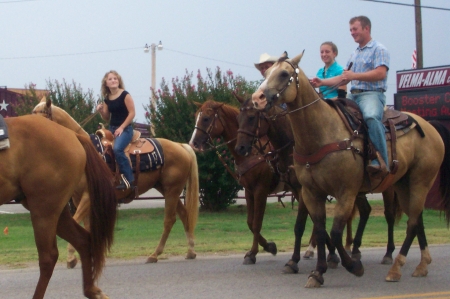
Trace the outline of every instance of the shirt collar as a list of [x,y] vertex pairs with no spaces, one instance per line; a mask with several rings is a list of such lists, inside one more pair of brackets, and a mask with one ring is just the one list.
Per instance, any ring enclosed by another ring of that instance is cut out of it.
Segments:
[[358,46],[357,49],[361,51],[362,50],[365,48],[369,48],[373,47],[374,43],[374,41],[372,38],[365,46],[361,48],[362,47]]

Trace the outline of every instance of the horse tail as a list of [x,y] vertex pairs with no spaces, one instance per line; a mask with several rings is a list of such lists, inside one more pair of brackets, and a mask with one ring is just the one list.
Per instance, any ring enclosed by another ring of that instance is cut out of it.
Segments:
[[90,236],[91,237],[90,248],[92,259],[93,280],[97,280],[101,273],[105,262],[105,258],[107,253],[111,248],[113,241],[117,210],[117,201],[113,184],[113,176],[107,165],[101,158],[97,151],[88,137],[77,134],[79,140],[85,150],[87,159],[85,170],[90,199],[90,221],[91,225]]
[[190,169],[190,173],[187,181],[186,188],[186,195],[185,199],[188,215],[189,231],[193,234],[195,228],[197,223],[199,211],[199,184],[198,167],[196,155],[193,149],[187,144],[182,143],[182,147],[187,151],[191,158]]
[[440,168],[440,182],[439,187],[442,200],[441,206],[445,212],[448,227],[450,224],[450,184],[448,184],[450,177],[450,130],[445,126],[441,123],[437,121],[430,121],[430,124],[437,130],[441,137],[444,143],[445,149],[445,153],[443,162]]

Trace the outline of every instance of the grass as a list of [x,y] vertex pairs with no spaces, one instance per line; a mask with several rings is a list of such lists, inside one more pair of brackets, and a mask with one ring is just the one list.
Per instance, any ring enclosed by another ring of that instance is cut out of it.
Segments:
[[[195,251],[200,255],[210,255],[243,254],[250,249],[252,242],[252,236],[246,224],[246,206],[231,206],[227,212],[215,213],[201,212],[195,233],[196,237]],[[131,259],[148,256],[152,253],[157,245],[162,232],[164,212],[162,207],[152,209],[140,209],[120,210],[115,233],[115,242],[109,257],[119,259]],[[31,262],[37,262],[37,252],[34,242],[32,228],[28,214],[0,215],[0,228],[9,227],[9,235],[0,234],[0,265],[15,268],[27,266]],[[293,229],[296,216],[296,210],[292,210],[288,203],[285,209],[280,203],[268,203],[261,232],[266,239],[276,243],[279,252],[291,252],[293,248]],[[387,239],[387,226],[383,214],[374,212],[382,209],[382,201],[376,200],[370,202],[373,209],[371,217],[363,237],[363,247],[385,247]],[[429,244],[450,243],[450,234],[443,216],[440,212],[427,209],[424,213],[425,227]],[[181,221],[177,220],[171,232],[165,248],[163,257],[186,254],[187,244]],[[395,228],[395,242],[398,251],[405,236],[407,218],[404,214],[401,221]],[[59,262],[65,263],[67,242],[57,237],[57,242],[60,253]],[[302,246],[307,246],[311,232],[312,224],[308,219],[306,230],[302,241]],[[353,223],[354,233],[358,222],[357,217]],[[327,226],[331,227],[332,219],[328,218]]]

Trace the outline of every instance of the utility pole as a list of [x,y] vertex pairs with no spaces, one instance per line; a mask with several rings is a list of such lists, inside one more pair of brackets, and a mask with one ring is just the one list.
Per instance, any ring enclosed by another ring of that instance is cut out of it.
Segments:
[[416,41],[417,61],[417,69],[419,69],[423,68],[423,53],[422,32],[422,28],[421,7],[421,1],[419,0],[413,0],[415,1],[414,6],[415,4],[415,21]]

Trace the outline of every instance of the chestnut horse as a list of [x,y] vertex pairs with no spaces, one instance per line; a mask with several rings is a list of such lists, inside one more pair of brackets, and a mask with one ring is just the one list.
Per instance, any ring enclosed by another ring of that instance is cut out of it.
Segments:
[[[256,260],[256,256],[259,251],[258,244],[262,246],[264,250],[274,255],[278,252],[275,242],[269,242],[261,235],[261,231],[268,195],[282,191],[289,191],[293,192],[295,198],[299,198],[299,188],[297,180],[294,178],[295,174],[291,170],[291,179],[280,180],[280,175],[278,171],[274,171],[273,167],[268,163],[262,155],[250,155],[245,157],[237,154],[235,150],[238,127],[237,117],[239,113],[238,109],[226,104],[208,100],[202,104],[196,103],[199,108],[196,114],[196,121],[195,128],[190,143],[193,148],[201,152],[205,150],[207,143],[218,137],[223,137],[227,144],[229,151],[233,155],[237,169],[239,182],[245,189],[245,197],[247,205],[247,223],[250,230],[253,234],[253,243],[251,248],[245,255],[243,264],[255,264]],[[297,260],[292,260],[287,263],[284,271],[287,273],[298,273],[298,268],[297,264],[299,259]],[[330,267],[336,267],[339,260],[332,245],[328,243],[330,252]],[[300,243],[298,243],[298,257],[300,254]]]
[[[33,298],[38,299],[43,298],[58,258],[57,235],[72,244],[79,251],[82,264],[83,294],[88,298],[108,298],[95,284],[104,266],[106,254],[113,242],[113,235],[116,218],[117,202],[113,185],[113,177],[89,139],[43,118],[31,115],[4,119],[9,131],[10,148],[0,150],[0,205],[15,199],[20,202],[30,213],[39,260],[40,274]],[[80,182],[84,182],[90,195],[91,212],[89,216],[92,228],[90,234],[72,219],[67,203]]]
[[[194,232],[198,217],[199,196],[198,173],[198,167],[195,153],[189,145],[173,142],[167,139],[157,138],[163,149],[165,161],[163,166],[157,170],[139,173],[138,182],[138,193],[142,194],[153,188],[159,191],[165,198],[164,221],[164,229],[158,245],[155,250],[147,259],[146,263],[154,263],[158,261],[158,256],[163,253],[164,247],[176,219],[177,213],[183,224],[188,245],[188,250],[186,255],[186,259],[196,259],[196,254],[194,248]],[[67,112],[51,103],[51,100],[44,99],[34,108],[33,113],[42,115],[49,118],[55,122],[76,132],[89,136],[81,127]],[[84,219],[90,208],[89,201],[89,197],[84,186],[80,186],[73,198],[74,203],[77,207],[77,211],[73,217],[78,222]],[[67,266],[73,268],[76,264],[76,259],[73,248],[69,244]],[[129,197],[129,193],[133,192],[131,188],[126,192],[116,190],[118,200]],[[186,186],[185,199],[186,205],[180,200],[180,195]]]
[[[363,151],[364,144],[362,138],[354,138],[353,132],[349,130],[340,116],[338,111],[319,98],[303,71],[298,67],[302,54],[288,60],[286,52],[267,72],[267,77],[251,98],[256,108],[268,110],[272,106],[278,103],[286,103],[295,140],[294,155],[299,157],[294,164],[296,174],[302,185],[302,197],[317,228],[318,258],[316,269],[309,277],[306,287],[317,287],[324,283],[323,274],[327,269],[325,258],[326,215],[325,202],[327,195],[332,195],[336,200],[331,238],[339,253],[344,267],[351,273],[357,276],[363,276],[364,269],[360,260],[352,260],[342,245],[342,234],[346,221],[350,218],[356,195],[360,192],[369,192],[382,183],[380,179],[369,178],[365,170],[365,161],[359,152]],[[414,277],[427,276],[427,265],[432,262],[426,239],[422,215],[427,194],[432,186],[439,171],[441,176],[441,184],[442,206],[446,208],[447,222],[450,215],[450,187],[447,183],[450,178],[450,157],[445,152],[449,150],[450,142],[445,134],[441,135],[435,128],[436,124],[430,124],[419,116],[407,113],[415,122],[415,127],[397,139],[396,153],[398,164],[397,172],[388,174],[402,209],[408,217],[406,236],[400,251],[386,277],[386,281],[399,281],[401,277],[401,267],[405,264],[407,254],[414,239],[417,236],[421,253],[421,261],[413,273]],[[346,145],[352,139],[350,146],[328,153],[313,163],[302,163],[300,157],[315,157],[317,152],[326,146],[344,141]],[[387,149],[391,149],[389,140]]]
[[[241,105],[238,117],[239,128],[235,150],[239,154],[244,156],[248,154],[254,146],[259,147],[265,146],[261,143],[260,138],[267,135],[274,148],[272,152],[272,158],[276,163],[276,167],[282,171],[286,172],[288,168],[293,165],[293,135],[291,126],[287,117],[287,111],[278,106],[274,106],[267,112],[262,111],[255,108],[250,98],[246,100],[240,97],[236,96]],[[354,239],[352,237],[352,221],[353,217],[347,220],[347,229],[345,249],[352,252],[352,258],[360,259],[361,254],[359,249],[362,241],[363,232],[371,211],[370,205],[365,194],[359,193],[356,199],[355,204],[359,212],[360,216],[357,232]],[[393,235],[395,223],[401,218],[402,212],[399,206],[392,187],[389,187],[383,194],[385,209],[385,215],[388,226],[388,241],[386,253],[382,260],[382,264],[392,264],[392,254],[395,249],[394,239]],[[288,264],[292,261],[298,261],[300,258],[300,243],[303,232],[295,234],[300,234],[295,242],[294,253]],[[300,209],[297,220],[295,230],[299,230],[303,226],[308,214],[300,215]],[[313,233],[310,242],[310,251],[314,248],[316,244]],[[295,176],[296,186],[301,186]],[[303,225],[300,225],[300,221],[303,221]],[[353,250],[350,249],[353,243]],[[303,213],[307,213],[306,209]]]

